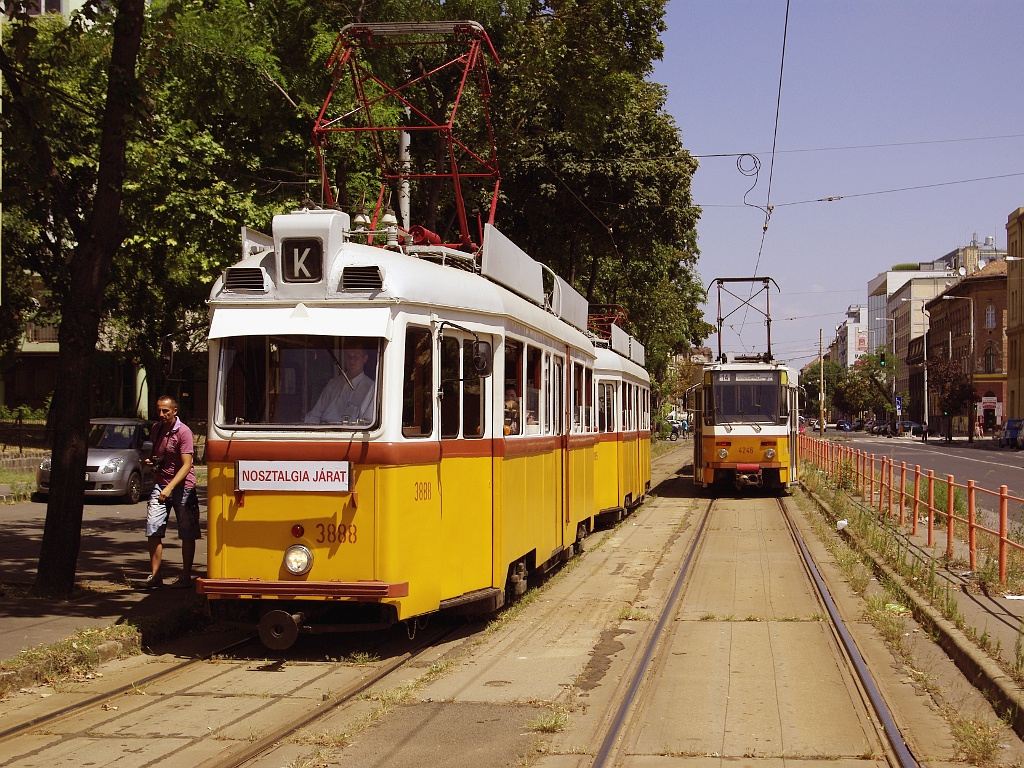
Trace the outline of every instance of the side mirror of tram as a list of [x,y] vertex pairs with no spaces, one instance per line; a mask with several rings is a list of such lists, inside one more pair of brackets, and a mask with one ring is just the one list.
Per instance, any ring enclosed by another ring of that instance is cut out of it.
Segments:
[[492,371],[492,357],[491,346],[489,342],[477,341],[473,343],[472,363],[474,372],[480,377],[488,376]]

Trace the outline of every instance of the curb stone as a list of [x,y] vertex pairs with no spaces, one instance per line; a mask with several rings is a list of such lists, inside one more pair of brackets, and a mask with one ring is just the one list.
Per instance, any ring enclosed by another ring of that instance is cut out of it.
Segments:
[[[0,671],[0,698],[10,691],[46,683],[47,672],[45,666],[39,663],[30,663],[17,669]],[[141,633],[136,632],[134,636],[120,640],[110,640],[100,644],[95,648],[97,664],[108,662],[123,655],[132,655],[138,652],[142,638]]]
[[[993,659],[986,654],[951,622],[944,617],[898,574],[872,551],[862,545],[848,527],[837,533],[857,548],[858,552],[869,557],[877,574],[882,575],[898,586],[911,604],[914,618],[934,635],[938,644],[971,683],[987,697],[1001,717],[1005,718],[1016,734],[1024,739],[1024,693]],[[833,523],[837,517],[826,501],[801,483],[801,488]]]

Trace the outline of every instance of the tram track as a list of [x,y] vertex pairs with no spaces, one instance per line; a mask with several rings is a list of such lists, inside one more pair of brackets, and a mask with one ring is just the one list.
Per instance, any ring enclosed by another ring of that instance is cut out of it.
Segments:
[[[145,674],[85,700],[17,724],[0,733],[0,766],[43,765],[82,765],[76,754],[88,754],[91,763],[105,764],[128,752],[146,756],[138,764],[188,765],[203,768],[225,768],[241,766],[344,705],[418,659],[459,629],[451,626],[421,629],[411,644],[387,638],[363,647],[367,658],[382,652],[384,660],[356,666],[340,664],[335,659],[319,662],[262,659],[265,651],[253,636],[151,674]],[[288,679],[277,693],[253,689],[251,675],[284,674]],[[258,731],[247,724],[265,709],[277,710],[263,719]],[[159,732],[180,718],[179,731]],[[236,656],[250,646],[257,652]]]
[[[715,556],[706,557],[710,530],[722,524],[716,515],[723,515],[721,499],[712,499],[692,527],[694,532],[656,624],[641,647],[633,655],[632,668],[618,688],[618,694],[605,715],[600,743],[590,767],[599,768],[626,764],[632,755],[645,752],[639,745],[651,740],[644,733],[653,712],[658,711],[659,689],[665,684],[664,673],[670,658],[691,640],[675,636],[693,624],[682,619],[688,592],[696,589],[696,571],[714,564]],[[834,601],[798,527],[782,499],[775,499],[773,512],[781,516],[793,544],[792,556],[799,559],[809,584],[813,584],[815,599],[828,616],[828,624],[834,639],[834,652],[842,657],[852,682],[847,683],[850,695],[868,709],[862,717],[850,719],[846,726],[872,724],[880,747],[890,765],[906,768],[917,768],[917,764]],[[775,680],[762,684],[765,690],[785,688],[788,683]],[[738,710],[750,705],[740,701],[725,704]],[[737,670],[731,667],[729,678],[721,684],[728,687]],[[709,751],[708,755],[728,757],[728,751]],[[774,637],[769,643],[781,643],[780,637]],[[748,757],[762,756],[754,752],[742,755]],[[773,571],[770,575],[773,579],[780,576]],[[748,503],[761,503],[747,498]],[[800,737],[791,740],[799,744]]]

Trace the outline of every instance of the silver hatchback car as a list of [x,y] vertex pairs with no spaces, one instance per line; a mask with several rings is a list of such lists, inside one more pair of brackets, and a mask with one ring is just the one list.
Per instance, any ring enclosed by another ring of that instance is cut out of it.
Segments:
[[[144,420],[128,418],[97,418],[90,421],[85,489],[85,496],[122,498],[125,503],[134,504],[151,491],[155,477],[154,467],[143,462],[152,454],[151,424]],[[37,492],[43,496],[49,493],[51,461],[48,457],[42,461],[37,472]]]

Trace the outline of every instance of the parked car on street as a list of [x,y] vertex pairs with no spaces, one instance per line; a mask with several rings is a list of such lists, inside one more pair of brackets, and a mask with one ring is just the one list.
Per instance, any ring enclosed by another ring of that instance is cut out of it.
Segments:
[[847,420],[841,419],[836,422],[836,431],[852,431],[852,424]]
[[903,420],[896,423],[896,434],[919,436],[922,434],[922,425],[912,420]]
[[865,429],[866,423],[863,419],[857,418],[852,423],[852,427],[854,431],[859,431]]
[[[149,458],[152,452],[150,429],[152,424],[144,420],[128,418],[97,418],[90,421],[86,472],[85,495],[92,497],[104,497],[121,498],[125,503],[134,504],[151,491],[155,478],[154,468],[143,460]],[[37,472],[37,492],[42,495],[48,495],[50,483],[51,459],[46,457],[41,463]]]
[[1006,420],[999,435],[999,443],[1000,447],[1005,447],[1020,448],[1019,439],[1021,435],[1021,430],[1024,425],[1024,419],[1016,418],[1012,418]]

